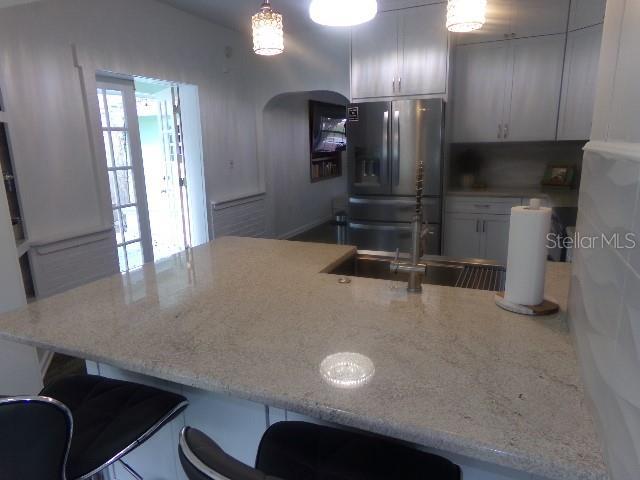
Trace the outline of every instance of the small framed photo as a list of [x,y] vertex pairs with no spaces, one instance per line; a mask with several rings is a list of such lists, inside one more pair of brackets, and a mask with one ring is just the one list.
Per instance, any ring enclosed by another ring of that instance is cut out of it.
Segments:
[[557,165],[551,165],[546,168],[545,174],[541,183],[544,185],[553,186],[571,187],[573,185],[575,177],[575,166]]

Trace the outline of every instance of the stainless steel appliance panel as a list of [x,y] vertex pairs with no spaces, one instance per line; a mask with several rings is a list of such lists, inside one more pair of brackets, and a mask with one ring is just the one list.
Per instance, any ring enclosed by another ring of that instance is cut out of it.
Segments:
[[349,182],[352,194],[389,195],[391,190],[389,166],[390,156],[389,148],[390,144],[391,126],[390,118],[391,112],[391,102],[373,102],[350,105],[350,108],[357,108],[357,119],[348,118],[347,123],[347,144],[349,175]]
[[[401,252],[411,251],[411,224],[407,223],[358,222],[352,221],[349,225],[349,243],[356,246],[361,250],[390,251],[394,251],[399,248]],[[441,236],[440,225],[434,224],[429,224],[429,234],[427,240],[427,249],[426,254],[433,255],[439,255],[441,250],[440,242]]]
[[[349,198],[349,218],[355,221],[403,222],[411,222],[415,212],[415,197],[392,197],[388,196],[384,197],[357,197],[353,196]],[[441,222],[441,217],[442,213],[440,197],[422,197],[424,222],[437,224]]]
[[393,101],[392,106],[391,149],[391,194],[396,195],[411,195],[415,193],[415,183],[416,161],[420,158],[424,163],[424,196],[440,196],[442,192],[442,176],[443,162],[442,147],[444,123],[444,102],[440,99],[430,99],[428,100],[407,100]]

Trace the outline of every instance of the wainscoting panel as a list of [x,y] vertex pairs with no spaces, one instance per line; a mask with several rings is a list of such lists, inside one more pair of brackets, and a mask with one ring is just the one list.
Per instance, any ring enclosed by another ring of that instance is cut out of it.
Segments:
[[266,202],[264,194],[255,194],[250,196],[217,202],[212,202],[211,211],[213,230],[213,239],[228,236],[266,237]]
[[[584,159],[577,233],[587,240],[582,247],[574,249],[574,265],[569,306],[570,321],[576,340],[582,371],[589,395],[595,407],[597,421],[612,480],[638,480],[640,473],[640,356],[640,271],[638,261],[640,257],[640,237],[638,233],[640,206],[640,144],[626,145],[601,142],[593,142],[587,145]],[[618,236],[619,245],[603,242],[602,235],[608,238]]]
[[114,230],[110,227],[77,234],[68,238],[47,240],[32,243],[29,254],[37,297],[45,297],[68,290],[103,277],[119,272]]

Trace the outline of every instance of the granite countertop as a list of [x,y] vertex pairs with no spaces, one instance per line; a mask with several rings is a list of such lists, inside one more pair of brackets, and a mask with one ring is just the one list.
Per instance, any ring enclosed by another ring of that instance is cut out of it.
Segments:
[[447,190],[446,195],[455,196],[501,197],[540,198],[548,200],[551,206],[556,207],[578,207],[578,191],[573,189],[558,188],[550,187],[533,187],[515,188],[491,187],[474,189],[452,188]]
[[[564,315],[570,274],[568,264],[549,264],[546,292],[558,300],[563,312],[546,318],[529,318],[505,312],[495,306],[491,292],[425,285],[422,295],[408,295],[403,283],[355,277],[350,284],[339,284],[337,276],[321,272],[354,254],[354,247],[258,239],[226,237],[125,275],[116,275],[34,303],[19,311],[0,316],[0,336],[180,383],[259,402],[554,479],[607,479],[606,471],[579,376],[576,356]],[[371,358],[376,370],[369,383],[355,389],[337,389],[322,379],[318,369],[323,358],[338,352],[356,352]]]

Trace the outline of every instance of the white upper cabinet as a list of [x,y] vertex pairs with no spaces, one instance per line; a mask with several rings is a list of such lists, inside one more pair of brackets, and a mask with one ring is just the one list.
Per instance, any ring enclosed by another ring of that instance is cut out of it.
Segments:
[[378,0],[378,9],[380,12],[385,11],[402,9],[437,3],[442,3],[442,0]]
[[520,38],[543,35],[565,33],[569,12],[570,0],[512,0],[511,33],[511,38]]
[[458,44],[466,44],[527,37],[561,33],[565,33],[569,12],[570,0],[487,0],[487,21],[481,30],[463,34],[456,34],[455,39]]
[[566,36],[562,34],[516,40],[512,42],[513,74],[513,81],[508,117],[506,114],[503,139],[507,141],[532,141],[555,140],[562,79],[565,40]]
[[456,48],[453,90],[451,95],[453,103],[453,142],[538,141],[555,140],[562,75],[565,34],[461,46]]
[[398,17],[396,12],[384,12],[378,14],[373,20],[352,29],[352,63],[351,68],[352,98],[365,98],[393,96],[396,89],[398,65]]
[[569,30],[571,31],[601,23],[604,21],[605,10],[606,6],[606,0],[573,0],[571,3],[571,8],[569,20]]
[[437,94],[445,94],[447,81],[448,35],[446,28],[446,3],[439,3],[412,8],[379,13],[374,20],[352,29],[352,83],[351,96],[355,99]]
[[400,70],[398,90],[401,95],[440,94],[446,93],[448,50],[448,36],[446,26],[446,9],[445,4],[438,4],[429,6],[404,10],[399,12],[400,26],[399,48],[400,58]]
[[452,92],[453,112],[453,142],[477,142],[500,141],[502,134],[502,128],[505,100],[508,88],[511,84],[511,74],[509,70],[509,42],[494,42],[483,44],[458,46],[455,53],[454,80]]
[[570,32],[568,35],[563,84],[558,129],[558,140],[585,140],[590,138],[596,90],[597,75],[602,37],[602,24]]

